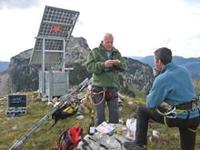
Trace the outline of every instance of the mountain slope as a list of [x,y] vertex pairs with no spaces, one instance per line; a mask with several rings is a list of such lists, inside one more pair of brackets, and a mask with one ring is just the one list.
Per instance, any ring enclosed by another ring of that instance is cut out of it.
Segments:
[[[19,117],[14,117],[10,118],[6,117],[5,113],[6,109],[6,103],[7,99],[5,98],[0,100],[0,107],[2,111],[0,113],[0,117],[1,121],[0,126],[0,134],[3,135],[0,139],[0,150],[8,150],[11,145],[15,143],[18,139],[26,133],[28,129],[32,128],[35,123],[37,122],[45,115],[53,109],[40,100],[37,100],[36,98],[37,93],[32,93],[28,92],[30,93],[26,93],[28,97],[28,112],[26,115]],[[43,125],[29,138],[22,144],[22,149],[27,150],[51,150],[56,149],[56,147],[60,132],[64,130],[71,127],[76,124],[80,124],[83,129],[83,135],[87,134],[89,123],[91,118],[89,113],[84,113],[84,119],[80,120],[76,119],[76,115],[74,115],[65,119],[58,121],[56,125],[52,129],[51,127],[54,122],[51,118]],[[180,149],[178,128],[167,128],[163,125],[151,121],[149,122],[148,139],[148,150],[175,150]],[[123,104],[121,107],[120,116],[123,121],[134,116],[135,115],[137,106],[145,102],[144,96],[140,96],[136,94],[136,98],[124,96]],[[196,142],[196,150],[200,149],[200,128],[198,128]],[[119,135],[126,135],[126,131],[125,133],[124,130],[119,130]],[[153,132],[158,130],[158,136],[153,137]]]
[[[193,77],[200,77],[200,57],[194,58],[186,58],[178,56],[174,56],[173,58],[173,62],[179,65],[182,65],[186,67],[191,73]],[[148,64],[153,68],[154,66],[154,56],[145,56],[147,57],[143,57],[143,58],[139,60],[142,62]]]

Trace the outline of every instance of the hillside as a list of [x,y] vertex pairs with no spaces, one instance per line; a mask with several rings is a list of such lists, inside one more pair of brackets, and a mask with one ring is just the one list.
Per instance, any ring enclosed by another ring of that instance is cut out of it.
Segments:
[[[6,98],[1,98],[0,103],[1,112],[0,113],[0,122],[1,120],[0,129],[0,134],[5,136],[1,136],[0,141],[0,150],[6,150],[30,128],[48,112],[53,108],[47,105],[36,97],[37,94],[32,92],[33,93],[28,93],[28,112],[25,116],[9,118],[5,116]],[[26,150],[30,149],[33,150],[37,150],[41,149],[46,150],[51,150],[55,149],[57,143],[58,137],[60,132],[65,129],[71,127],[76,124],[80,124],[83,129],[84,129],[83,134],[87,134],[89,123],[90,118],[88,113],[84,113],[84,119],[80,120],[76,120],[76,115],[69,117],[63,120],[58,121],[56,125],[52,128],[50,128],[54,121],[50,119],[50,120],[28,139],[23,145],[23,149]],[[157,124],[159,123],[149,122],[148,141],[148,150],[175,150],[180,149],[179,142],[179,136],[177,128],[167,128],[163,125]],[[145,100],[143,93],[137,93],[135,97],[136,98],[124,96],[123,104],[121,108],[120,114],[120,118],[124,121],[128,118],[133,117],[136,109],[138,105],[144,104]],[[196,149],[200,149],[200,128],[197,134],[197,138]],[[159,132],[159,138],[155,139],[151,139],[153,129]]]
[[[47,105],[44,101],[43,103],[39,93],[35,92],[38,88],[38,72],[42,67],[38,65],[29,65],[29,62],[32,49],[30,49],[21,52],[21,53],[11,58],[11,61],[8,69],[3,72],[0,76],[0,86],[0,95],[6,95],[10,93],[26,93],[28,96],[28,112],[26,115],[19,117],[14,116],[10,118],[5,115],[7,104],[7,97],[0,97],[0,134],[4,136],[0,136],[0,150],[6,150],[30,128],[48,112],[53,108]],[[121,74],[120,83],[121,83],[120,92],[123,97],[122,105],[120,105],[120,118],[124,123],[128,117],[129,118],[135,116],[135,112],[138,105],[145,104],[145,96],[148,92],[151,86],[153,78],[153,70],[149,65],[137,60],[129,58],[124,58],[128,65],[128,71]],[[54,121],[50,118],[48,122],[33,134],[29,140],[23,145],[23,149],[28,150],[44,150],[55,149],[59,135],[61,131],[74,125],[79,123],[84,130],[83,135],[87,133],[90,120],[90,116],[88,112],[84,112],[84,119],[80,120],[76,119],[77,115],[76,114],[63,120],[61,120],[52,128],[50,128]],[[90,51],[87,42],[84,38],[76,38],[72,37],[69,42],[66,57],[67,57],[66,61],[67,67],[72,67],[75,69],[70,72],[70,86],[74,87],[84,79],[92,74],[88,74],[84,65],[87,55]],[[180,149],[179,142],[178,128],[167,128],[156,123],[150,122],[149,126],[150,128],[148,132],[148,150],[175,150]],[[155,130],[159,132],[159,139],[152,139],[152,131]],[[198,133],[197,140],[196,149],[200,149],[200,128]],[[197,87],[200,87],[198,78],[195,83]],[[76,95],[72,98],[80,99],[79,95]],[[85,93],[82,93],[82,99]],[[196,89],[199,93],[199,88]]]
[[[51,111],[52,107],[47,105],[47,103],[41,101],[41,98],[37,92],[30,92],[26,93],[22,93],[28,95],[28,112],[26,115],[19,117],[12,117],[10,118],[5,115],[7,103],[7,97],[0,97],[0,122],[1,120],[0,129],[0,134],[5,136],[1,136],[0,141],[0,150],[6,150],[20,138],[29,129],[47,113]],[[62,120],[59,120],[56,125],[52,129],[51,127],[54,122],[50,117],[49,121],[39,128],[23,145],[22,149],[26,150],[27,149],[36,150],[40,149],[47,150],[55,150],[58,138],[60,133],[65,129],[71,127],[76,124],[80,124],[83,129],[83,134],[86,135],[88,130],[90,119],[89,111],[83,111],[84,118],[80,120],[77,119],[78,113],[72,116]],[[151,121],[149,122],[148,139],[148,150],[175,150],[180,149],[179,142],[179,133],[177,128],[167,128],[163,125]],[[145,104],[145,94],[142,92],[136,91],[134,96],[129,97],[121,93],[123,99],[122,104],[119,108],[120,110],[120,119],[124,122],[129,118],[131,118],[135,116],[137,106]],[[196,149],[200,149],[200,126],[197,132]],[[85,90],[83,93],[74,95],[72,98],[82,100],[85,96]],[[196,89],[199,94],[200,80],[196,78],[195,83]],[[158,138],[152,138],[153,129],[154,130],[158,131]],[[87,103],[90,101],[86,101]]]
[[[174,56],[173,58],[173,62],[179,65],[182,65],[186,67],[191,73],[193,77],[200,77],[200,57],[194,58],[186,58],[178,56]],[[137,60],[141,60],[140,61],[149,65],[153,68],[154,66],[154,56],[148,56],[141,58],[141,57]],[[139,57],[131,57],[136,59]]]

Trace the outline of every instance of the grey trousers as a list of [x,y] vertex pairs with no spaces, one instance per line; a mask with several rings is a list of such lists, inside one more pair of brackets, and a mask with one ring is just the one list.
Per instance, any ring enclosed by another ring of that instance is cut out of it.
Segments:
[[[97,126],[103,122],[104,120],[105,122],[105,107],[107,103],[109,114],[109,123],[118,123],[119,121],[118,101],[118,96],[117,89],[115,88],[107,88],[106,92],[105,97],[103,97],[103,93],[99,94],[94,94],[92,97],[92,99],[95,105],[96,109],[96,117],[95,126]],[[100,87],[93,86],[92,92],[93,91],[94,93],[98,93],[102,91],[104,89]]]

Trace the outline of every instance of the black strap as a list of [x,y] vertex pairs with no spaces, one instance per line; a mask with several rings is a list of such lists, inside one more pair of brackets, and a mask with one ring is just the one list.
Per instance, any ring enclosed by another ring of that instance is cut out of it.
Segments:
[[199,116],[199,121],[200,119],[200,108],[198,108]]
[[184,103],[176,105],[175,106],[176,108],[182,110],[188,110],[192,109],[192,101]]
[[187,111],[188,114],[187,115],[186,120],[188,120],[190,116],[190,111]]

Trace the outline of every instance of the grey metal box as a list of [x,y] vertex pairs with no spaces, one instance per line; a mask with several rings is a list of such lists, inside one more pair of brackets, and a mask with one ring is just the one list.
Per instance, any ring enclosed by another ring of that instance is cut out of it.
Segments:
[[[54,71],[45,71],[44,74],[44,91],[43,96],[48,96],[49,101],[54,96],[61,96],[67,94],[68,89],[69,85],[69,77],[68,72]],[[41,94],[42,92],[42,71],[40,71],[39,74],[39,90]]]

